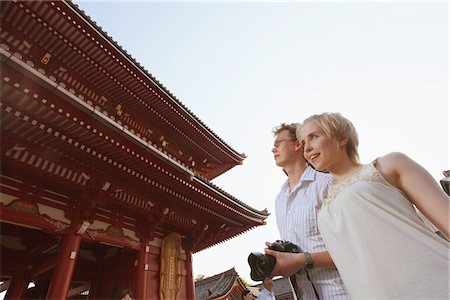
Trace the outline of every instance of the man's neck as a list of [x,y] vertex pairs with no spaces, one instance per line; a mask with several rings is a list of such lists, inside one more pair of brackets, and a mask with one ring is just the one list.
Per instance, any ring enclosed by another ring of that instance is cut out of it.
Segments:
[[288,177],[289,187],[289,189],[291,189],[297,184],[307,167],[307,163],[297,163],[290,166],[283,168],[286,173]]

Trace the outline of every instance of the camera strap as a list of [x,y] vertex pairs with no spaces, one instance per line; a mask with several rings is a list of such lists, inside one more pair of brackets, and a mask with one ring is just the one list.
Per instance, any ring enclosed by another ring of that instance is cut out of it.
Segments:
[[320,298],[314,284],[311,279],[307,270],[305,269],[306,274],[307,278],[310,282],[313,288],[315,295],[317,299],[318,300],[320,300]]
[[294,296],[296,300],[302,300],[303,298],[303,293],[297,284],[296,277],[295,273],[294,275],[290,276],[289,279],[291,283],[292,287],[294,291]]
[[[295,295],[298,300],[303,299],[303,292],[297,283],[296,274],[293,275],[289,277],[291,283],[294,290]],[[307,270],[305,269],[304,269],[306,276],[308,280],[311,284],[313,288],[314,292],[315,295],[317,300],[320,300],[319,294],[318,293],[313,282],[312,281]]]

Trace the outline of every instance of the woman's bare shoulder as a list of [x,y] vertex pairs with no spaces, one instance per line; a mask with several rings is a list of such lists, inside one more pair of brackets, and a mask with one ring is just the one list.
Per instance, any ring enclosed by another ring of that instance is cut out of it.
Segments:
[[375,165],[385,169],[390,169],[393,167],[397,167],[403,164],[407,164],[408,162],[412,162],[412,161],[406,154],[399,152],[392,152],[382,156],[378,157],[375,162]]
[[375,160],[374,165],[383,177],[391,184],[399,188],[399,182],[398,180],[400,175],[404,173],[407,169],[411,167],[414,163],[408,156],[403,153],[399,152],[392,152],[380,157]]

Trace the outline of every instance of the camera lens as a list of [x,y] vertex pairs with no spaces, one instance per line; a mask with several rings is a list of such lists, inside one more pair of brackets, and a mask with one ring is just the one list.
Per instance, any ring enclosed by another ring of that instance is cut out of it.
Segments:
[[251,268],[251,272],[250,276],[252,280],[257,281],[262,281],[269,276],[273,269],[276,261],[274,257],[260,253],[256,252],[252,252],[248,258],[248,262]]
[[[264,279],[269,277],[276,263],[276,259],[272,256],[263,254],[258,252],[252,252],[248,258],[248,262],[251,268],[251,279],[255,281],[263,281]],[[277,240],[268,248],[275,251],[283,252],[300,253],[303,251],[299,247],[292,243],[287,241]]]

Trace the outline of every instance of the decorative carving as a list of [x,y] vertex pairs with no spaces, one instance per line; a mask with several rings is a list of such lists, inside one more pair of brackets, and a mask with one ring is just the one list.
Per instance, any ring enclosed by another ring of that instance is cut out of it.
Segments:
[[193,229],[192,227],[191,234],[192,246],[195,248],[199,241],[204,240],[204,238],[205,234],[208,228],[208,224],[203,226],[199,224],[194,224]]
[[145,243],[146,240],[151,241],[155,238],[155,232],[157,227],[162,225],[165,221],[166,217],[163,213],[163,209],[159,206],[154,204],[151,212],[147,214],[144,218],[139,219],[137,229],[137,233],[141,242],[141,243]]
[[51,58],[52,57],[50,53],[47,53],[42,57],[41,62],[42,63],[45,65],[47,65],[49,62]]
[[62,231],[69,227],[69,225],[64,223],[57,220],[52,219],[47,217],[45,217],[45,219],[46,221],[54,226],[56,232]]
[[96,207],[100,204],[104,202],[104,198],[111,186],[111,183],[107,181],[100,181],[90,178],[87,182],[85,187],[81,191],[80,195],[81,195],[82,204],[80,208],[81,210],[81,218],[90,222],[91,224],[93,221]]
[[10,205],[9,206],[10,209],[20,212],[33,215],[38,215],[38,209],[36,205],[32,203],[20,200],[16,200]]
[[122,228],[118,226],[111,225],[106,231],[106,233],[116,237],[122,238],[126,236],[125,235]]
[[123,112],[122,107],[119,103],[116,107],[116,113],[118,116],[122,116]]
[[[36,226],[43,226],[50,230],[53,230],[57,232],[66,230],[69,225],[53,218],[45,214],[40,213],[37,205],[23,200],[16,200],[6,207],[16,212],[25,214],[32,215],[35,222]],[[51,229],[43,224],[47,223],[51,225]]]
[[124,233],[122,228],[115,226],[111,226],[106,230],[87,229],[86,234],[93,240],[102,241],[110,244],[125,245],[133,249],[139,249],[140,243],[132,239]]
[[183,274],[183,261],[181,257],[181,236],[177,233],[174,232],[165,237],[162,241],[161,252],[160,281],[160,299],[169,300],[174,300],[178,299],[179,291],[181,285]]

